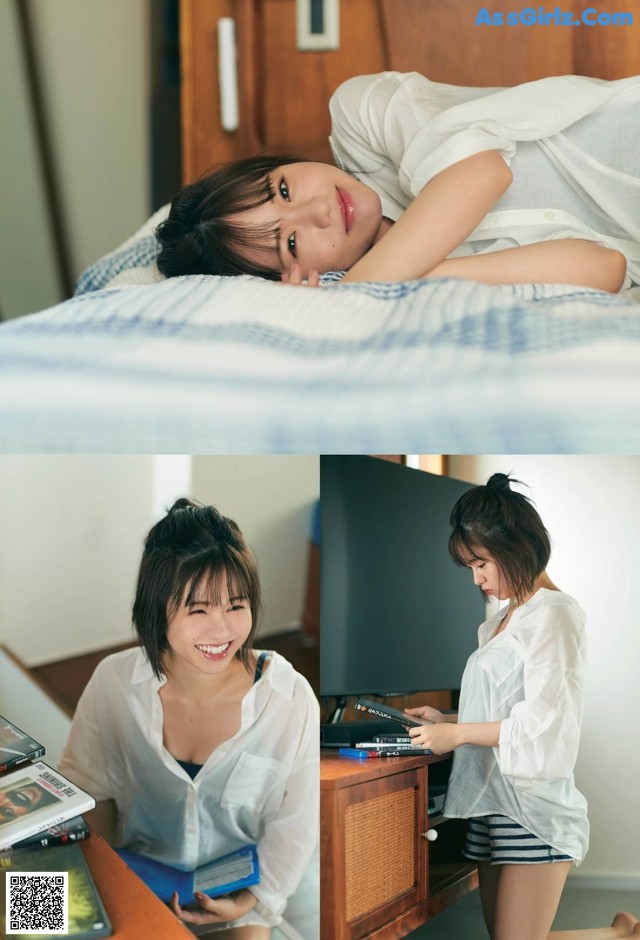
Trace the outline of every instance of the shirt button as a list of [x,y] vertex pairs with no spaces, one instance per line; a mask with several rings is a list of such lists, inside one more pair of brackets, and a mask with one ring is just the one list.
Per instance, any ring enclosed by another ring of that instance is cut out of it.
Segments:
[[548,210],[550,211],[545,211],[544,214],[545,219],[550,220],[550,221],[555,219],[556,217],[556,213],[552,211]]

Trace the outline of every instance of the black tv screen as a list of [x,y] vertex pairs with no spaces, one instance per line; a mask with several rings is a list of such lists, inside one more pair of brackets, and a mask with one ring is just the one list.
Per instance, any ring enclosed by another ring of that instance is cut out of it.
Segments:
[[372,457],[350,456],[321,457],[321,695],[338,697],[355,694],[390,694],[429,690],[458,689],[467,658],[477,645],[477,628],[485,616],[483,600],[469,570],[457,567],[448,555],[449,517],[454,503],[470,484]]

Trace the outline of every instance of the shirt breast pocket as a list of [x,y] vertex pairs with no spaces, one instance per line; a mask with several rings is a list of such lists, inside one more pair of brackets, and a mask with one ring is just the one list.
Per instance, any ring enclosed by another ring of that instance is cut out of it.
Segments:
[[284,790],[286,775],[282,765],[274,759],[243,752],[240,756],[228,780],[221,797],[221,807],[228,809],[243,807],[257,814],[268,810],[279,792]]
[[523,660],[520,644],[512,636],[506,635],[501,638],[500,642],[484,649],[478,663],[486,674],[489,684],[492,719],[504,717],[504,712],[521,699],[524,685]]

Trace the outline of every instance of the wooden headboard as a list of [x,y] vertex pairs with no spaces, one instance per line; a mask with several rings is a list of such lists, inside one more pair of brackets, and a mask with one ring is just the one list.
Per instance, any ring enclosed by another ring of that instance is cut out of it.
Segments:
[[[297,51],[295,36],[295,0],[181,0],[182,136],[184,182],[194,179],[211,165],[260,152],[292,152],[315,159],[330,161],[328,99],[337,86],[347,77],[390,69],[420,71],[433,80],[465,85],[511,85],[551,75],[573,73],[611,79],[640,73],[640,0],[455,0],[340,0],[340,48],[335,51]],[[220,17],[233,17],[236,26],[240,124],[232,133],[221,127],[218,79],[217,25]],[[478,17],[493,17],[497,13],[546,10],[552,16],[560,8],[576,21],[588,9],[595,11],[589,17],[631,13],[632,25],[582,25],[538,24],[500,25],[476,24]]]

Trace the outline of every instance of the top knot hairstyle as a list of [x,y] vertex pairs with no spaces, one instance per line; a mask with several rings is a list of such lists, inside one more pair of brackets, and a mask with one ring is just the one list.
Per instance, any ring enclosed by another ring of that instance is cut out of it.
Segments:
[[519,602],[530,592],[536,579],[548,564],[551,550],[549,535],[532,501],[524,495],[511,489],[511,484],[521,483],[504,473],[495,473],[486,484],[474,487],[462,495],[453,508],[450,519],[452,530],[449,541],[449,551],[455,563],[463,567],[474,561],[485,560],[485,553],[489,554],[504,574],[514,598]]
[[[281,275],[275,240],[276,227],[249,228],[237,217],[242,213],[271,201],[276,194],[270,176],[278,167],[306,161],[297,155],[281,154],[272,156],[256,156],[227,164],[182,189],[173,200],[168,218],[158,226],[155,233],[161,248],[156,262],[161,273],[167,277],[198,274],[211,275],[233,275],[248,274],[279,281]],[[272,248],[274,257],[274,267],[247,260],[247,249]]]
[[154,674],[160,679],[163,674],[163,657],[169,647],[167,636],[169,621],[179,608],[205,596],[215,605],[220,604],[225,589],[230,596],[247,598],[252,616],[251,633],[237,655],[247,670],[251,669],[249,655],[261,612],[261,589],[255,559],[236,523],[211,506],[200,505],[184,497],[176,501],[165,517],[153,526],[147,537],[141,562],[133,608],[133,622]]

